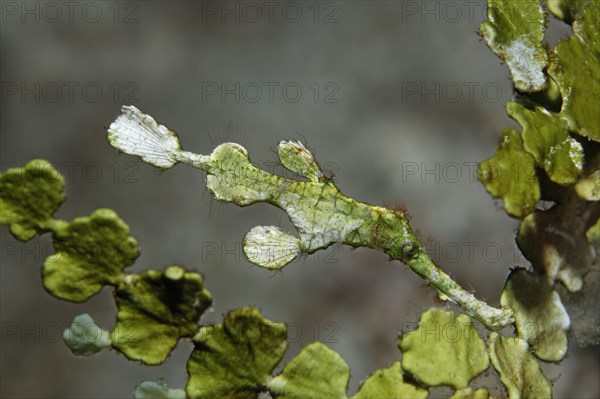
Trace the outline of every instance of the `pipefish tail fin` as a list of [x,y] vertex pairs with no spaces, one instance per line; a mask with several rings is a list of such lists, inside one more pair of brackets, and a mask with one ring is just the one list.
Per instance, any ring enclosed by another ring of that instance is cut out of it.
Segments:
[[125,153],[139,157],[145,162],[162,169],[167,169],[179,162],[185,162],[193,165],[199,162],[202,156],[190,153],[182,150],[176,133],[165,126],[160,124],[152,117],[144,113],[134,106],[125,104],[121,109],[121,113],[108,128],[108,140],[112,146]]

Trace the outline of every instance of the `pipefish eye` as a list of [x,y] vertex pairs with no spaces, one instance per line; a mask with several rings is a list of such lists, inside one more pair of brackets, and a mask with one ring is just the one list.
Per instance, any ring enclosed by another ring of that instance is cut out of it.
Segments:
[[404,242],[402,245],[402,253],[406,256],[413,257],[416,253],[416,249],[415,245],[411,242]]

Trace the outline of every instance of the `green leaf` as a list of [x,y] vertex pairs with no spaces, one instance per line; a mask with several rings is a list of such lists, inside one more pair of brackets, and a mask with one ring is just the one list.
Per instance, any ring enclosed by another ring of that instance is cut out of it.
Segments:
[[427,386],[447,385],[459,389],[464,388],[468,385],[469,381],[489,367],[489,361],[484,343],[479,336],[468,316],[461,314],[455,317],[453,313],[433,308],[421,314],[419,326],[415,331],[404,334],[399,342],[399,346],[403,353],[402,360],[402,369]]
[[193,336],[198,330],[198,320],[212,302],[211,294],[203,287],[203,277],[199,273],[187,272],[179,266],[171,266],[162,271],[147,271],[138,275],[127,275],[115,290],[115,298],[118,309],[117,324],[111,335],[113,346],[131,360],[139,360],[151,366],[163,363],[174,348],[180,338]]
[[221,325],[202,327],[193,339],[195,347],[187,364],[189,378],[186,388],[189,398],[256,398],[258,393],[265,390],[274,369],[281,360],[287,348],[287,329],[284,324],[272,322],[261,315],[256,308],[243,308],[228,313]]
[[586,231],[596,220],[600,211],[597,203],[584,201],[579,198],[575,193],[569,190],[557,205],[546,211],[537,210],[522,221],[517,234],[517,242],[521,250],[536,270],[547,275],[551,280],[560,280],[571,292],[581,290],[583,276],[588,272],[595,257],[595,250],[586,237]]
[[600,24],[600,4],[596,1],[585,8],[581,20],[576,20],[573,26],[574,35],[567,40],[561,41],[553,51],[550,65],[548,69],[548,75],[556,82],[562,97],[562,106],[560,114],[571,130],[576,132],[595,141],[600,141],[600,110],[598,106],[598,98],[600,98],[600,32],[597,28]]
[[186,392],[182,389],[174,389],[168,388],[166,384],[149,381],[145,381],[138,385],[135,390],[134,395],[135,399],[186,399]]
[[546,85],[546,78],[543,71],[548,64],[548,56],[542,44],[544,33],[545,17],[539,0],[521,0],[517,2],[513,0],[488,0],[487,16],[488,20],[481,25],[480,31],[490,48],[501,58],[506,61],[511,73],[513,81],[517,90],[525,92],[534,92],[542,90]]
[[501,298],[502,305],[513,309],[516,321],[517,336],[527,341],[531,345],[536,357],[546,361],[560,361],[566,354],[568,345],[567,334],[570,324],[569,316],[561,301],[559,294],[555,291],[552,283],[547,276],[531,273],[524,269],[515,269],[511,273],[504,288]]
[[474,391],[469,387],[456,391],[449,399],[488,399],[491,397],[487,389],[483,388],[478,389]]
[[65,198],[64,193],[64,178],[45,160],[31,160],[24,168],[13,168],[0,175],[0,224],[10,224],[10,230],[14,237],[22,241],[26,241],[32,238],[35,234],[44,230],[52,219],[52,215],[56,212]]
[[305,347],[291,362],[286,365],[282,373],[269,382],[269,390],[275,399],[297,399],[314,398],[345,399],[350,370],[348,366],[341,356],[320,342],[315,342]]
[[136,240],[129,235],[129,228],[111,209],[98,209],[89,216],[74,219],[71,223],[61,222],[53,224],[53,243],[56,253],[46,258],[43,267],[42,274],[44,287],[55,297],[75,302],[83,302],[99,292],[105,284],[117,285],[124,275],[123,269],[133,264],[139,253]]
[[600,169],[599,169],[580,179],[575,186],[575,189],[580,198],[584,199],[588,201],[600,201]]
[[586,160],[584,170],[581,177],[574,186],[575,191],[580,198],[587,201],[600,201],[600,145],[596,145],[593,143],[588,143],[585,149]]
[[111,345],[111,341],[109,332],[102,329],[96,324],[89,314],[82,314],[75,317],[70,327],[64,331],[63,338],[66,344],[70,349],[73,354],[80,356],[90,356]]
[[596,221],[586,232],[586,236],[591,245],[596,245],[600,244],[600,218],[596,220]]
[[540,198],[540,189],[538,180],[535,174],[535,158],[523,149],[523,143],[519,132],[513,129],[505,129],[502,133],[499,147],[493,157],[479,164],[479,177],[489,193],[494,197],[503,199],[505,209],[510,215],[521,218],[531,213]]
[[489,351],[492,364],[508,391],[509,398],[538,399],[547,398],[551,398],[552,394],[551,387],[547,380],[542,373],[537,363],[529,351],[529,346],[526,341],[519,338],[506,338],[496,333],[491,333],[490,338]]
[[514,101],[510,101],[506,106],[508,115],[517,121],[523,128],[522,136],[524,149],[533,155],[539,167],[544,168],[552,181],[561,184],[575,183],[583,169],[584,159],[583,146],[569,135],[567,123],[558,116],[538,106],[533,110],[529,110]]
[[598,0],[548,0],[547,5],[548,9],[557,17],[569,23],[576,19],[580,19],[583,13],[583,10],[590,4]]
[[427,389],[422,388],[403,381],[403,373],[399,362],[395,362],[393,365],[386,369],[378,370],[365,381],[361,386],[359,390],[351,399],[371,399],[375,398],[398,399],[423,399],[427,398],[429,393]]

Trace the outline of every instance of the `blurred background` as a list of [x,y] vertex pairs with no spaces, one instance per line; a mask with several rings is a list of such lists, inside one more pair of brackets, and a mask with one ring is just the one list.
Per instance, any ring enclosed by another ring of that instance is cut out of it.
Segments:
[[[133,104],[179,133],[184,149],[205,154],[224,141],[239,142],[247,148],[255,165],[279,174],[274,148],[281,139],[300,139],[310,147],[346,195],[375,205],[406,206],[436,262],[476,295],[496,305],[510,267],[527,264],[513,242],[517,221],[507,216],[476,179],[476,164],[494,154],[501,129],[517,125],[505,115],[504,105],[513,95],[507,69],[476,34],[485,14],[485,2],[322,1],[268,2],[217,1],[81,2],[4,1],[1,5],[1,170],[41,157],[50,161],[65,175],[68,198],[56,216],[68,220],[102,207],[112,208],[128,223],[142,253],[132,272],[178,264],[202,273],[215,300],[201,323],[219,323],[227,310],[256,305],[269,319],[289,323],[290,344],[285,361],[289,361],[305,345],[318,339],[341,354],[351,367],[350,394],[376,369],[386,367],[401,357],[396,341],[398,333],[415,329],[419,313],[436,304],[432,290],[405,266],[371,250],[336,246],[290,264],[282,273],[272,273],[249,264],[241,252],[242,236],[259,223],[292,228],[282,211],[261,203],[244,209],[214,201],[205,190],[203,172],[182,165],[161,173],[129,156],[120,154],[107,144],[105,128],[116,117],[122,104]],[[108,350],[89,358],[73,357],[60,337],[75,315],[88,312],[104,328],[113,328],[116,311],[109,288],[80,306],[52,298],[41,286],[40,265],[53,252],[48,235],[20,244],[2,226],[0,395],[7,398],[128,398],[139,381],[161,379],[173,388],[186,385],[185,362],[193,347],[189,340],[181,341],[169,360],[159,367],[142,366]],[[559,365],[542,365],[557,397],[587,398],[600,397],[598,347],[580,348],[572,342],[568,357]],[[569,33],[568,25],[552,20],[546,40],[552,45]],[[506,395],[495,374],[478,377],[473,386],[494,386],[493,395]],[[447,396],[451,390],[435,389],[432,396]]]

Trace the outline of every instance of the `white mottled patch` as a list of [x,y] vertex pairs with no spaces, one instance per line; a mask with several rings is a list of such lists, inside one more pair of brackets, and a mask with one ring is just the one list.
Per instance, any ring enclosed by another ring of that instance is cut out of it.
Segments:
[[515,40],[506,50],[506,60],[515,82],[519,82],[532,89],[535,88],[541,88],[545,82],[545,77],[543,73],[544,63],[539,61],[536,57],[535,49],[526,45],[522,40]]
[[583,163],[584,159],[583,154],[583,148],[581,144],[576,140],[569,136],[567,140],[569,145],[569,155],[574,165],[579,171],[583,171]]
[[158,398],[179,399],[183,399],[187,398],[186,393],[183,389],[173,389],[169,388],[166,384],[158,382],[150,381],[145,381],[136,387],[134,392],[134,396],[136,399],[147,398]]
[[82,314],[75,317],[70,327],[63,332],[63,339],[74,355],[85,356],[90,356],[111,345],[111,341],[109,332],[100,328],[88,314]]
[[583,170],[584,158],[583,148],[580,143],[576,140],[569,136],[565,141],[557,145],[555,145],[549,148],[544,163],[545,169],[550,170],[554,165],[555,159],[557,151],[563,151],[568,148],[568,156],[571,161],[571,164],[577,169],[579,173]]

